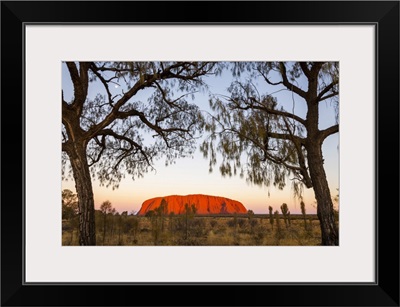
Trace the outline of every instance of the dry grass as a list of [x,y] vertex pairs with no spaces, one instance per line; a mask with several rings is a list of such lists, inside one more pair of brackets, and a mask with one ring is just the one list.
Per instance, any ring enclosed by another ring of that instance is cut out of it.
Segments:
[[[231,216],[196,216],[187,222],[188,227],[187,231],[184,216],[164,217],[162,230],[159,222],[158,229],[150,218],[131,216],[124,217],[108,216],[105,239],[103,235],[104,231],[101,220],[96,221],[97,229],[96,237],[97,245],[117,246],[124,245],[148,246],[152,245],[175,246],[193,245],[204,246],[288,246],[315,246],[320,245],[320,231],[319,222],[315,216],[307,219],[307,230],[302,219],[292,219],[290,226],[286,227],[282,217],[280,221],[280,231],[275,222],[272,228],[268,217],[260,215],[255,215],[250,219],[246,216],[235,218]],[[62,245],[78,245],[78,233],[76,226],[70,227],[74,224],[64,220],[63,224]]]

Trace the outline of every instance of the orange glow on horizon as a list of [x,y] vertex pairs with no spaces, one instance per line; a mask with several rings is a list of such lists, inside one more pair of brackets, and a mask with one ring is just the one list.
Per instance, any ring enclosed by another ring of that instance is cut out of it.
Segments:
[[[110,188],[95,186],[94,191],[95,209],[99,209],[102,202],[109,200],[114,208],[120,213],[124,211],[137,213],[140,209],[142,205],[146,200],[157,197],[163,197],[171,195],[180,195],[199,194],[224,197],[241,202],[247,210],[251,210],[257,214],[264,214],[268,213],[268,207],[271,206],[276,210],[280,211],[280,207],[283,203],[287,203],[291,214],[300,214],[300,200],[294,197],[290,191],[276,191],[270,192],[270,197],[268,197],[268,190],[257,187],[252,187],[256,193],[248,194],[230,193],[232,194],[216,193],[208,193],[200,189],[196,191],[192,190],[188,191],[180,193],[175,190],[170,193],[164,193],[158,192],[153,189],[147,190],[143,190],[139,193],[134,192],[135,182],[131,185],[123,182],[119,189],[113,190]],[[303,200],[306,205],[306,212],[309,214],[316,214],[316,203],[312,189],[304,192]],[[69,189],[75,193],[75,187],[72,181],[63,182],[62,189]],[[129,186],[133,187],[131,192]]]

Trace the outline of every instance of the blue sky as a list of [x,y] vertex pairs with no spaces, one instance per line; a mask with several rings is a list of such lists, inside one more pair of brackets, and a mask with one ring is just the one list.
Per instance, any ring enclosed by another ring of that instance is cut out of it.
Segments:
[[[142,178],[133,180],[128,176],[122,181],[118,189],[114,190],[104,187],[100,187],[98,180],[92,180],[96,209],[104,200],[109,200],[118,211],[137,212],[144,201],[150,198],[169,195],[206,194],[226,197],[242,202],[245,207],[252,210],[256,213],[266,213],[269,205],[277,210],[283,202],[287,203],[290,211],[295,214],[300,212],[299,200],[295,199],[289,181],[285,190],[278,190],[272,187],[261,187],[249,184],[245,180],[238,177],[221,177],[217,166],[213,173],[209,173],[209,161],[197,150],[192,158],[184,158],[176,160],[176,163],[166,167],[163,160],[156,161],[155,166],[156,172],[149,172]],[[324,164],[332,196],[336,195],[339,184],[339,134],[328,136],[323,145]],[[288,91],[281,91],[274,94],[278,99],[278,103],[288,110],[294,110],[297,115],[304,116],[306,111],[305,103],[297,96]],[[211,92],[216,94],[227,95],[227,88],[233,79],[229,73],[225,73],[221,78],[205,78]],[[320,120],[319,125],[321,129],[335,124],[335,116],[334,107],[328,102],[322,102],[320,108]],[[67,101],[72,97],[72,84],[67,70],[63,63],[63,82],[62,87]],[[313,189],[304,190],[304,200],[308,213],[316,213]],[[197,93],[195,102],[202,110],[209,111],[208,94]],[[103,89],[98,84],[92,83],[89,88],[89,96],[93,97]],[[75,191],[73,180],[62,181],[62,189],[68,189]],[[133,99],[146,99],[146,91]],[[115,86],[111,89],[116,93],[121,91],[121,87]],[[276,91],[275,89],[264,88],[270,93]],[[265,87],[265,82],[258,85]]]

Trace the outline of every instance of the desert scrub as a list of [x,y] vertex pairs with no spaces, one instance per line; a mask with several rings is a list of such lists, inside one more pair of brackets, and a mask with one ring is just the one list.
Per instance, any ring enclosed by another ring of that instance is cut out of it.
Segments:
[[272,231],[274,227],[273,228],[274,224],[274,220],[273,207],[269,206],[269,220],[271,227]]
[[258,227],[254,227],[252,233],[252,237],[255,245],[263,245],[263,241],[266,235],[266,229],[262,226],[256,226]]
[[[242,246],[277,245],[311,245],[315,246],[320,244],[320,231],[319,222],[316,215],[306,215],[307,232],[304,227],[304,215],[293,215],[291,225],[288,229],[284,226],[283,217],[276,211],[274,215],[274,228],[272,229],[267,215],[254,214],[249,221],[247,214],[237,215],[236,220],[234,215],[204,216],[195,215],[188,223],[189,229],[188,238],[185,240],[186,228],[186,220],[184,214],[165,215],[164,228],[159,234],[157,245],[166,246],[188,245],[215,246],[231,246],[238,245]],[[152,221],[150,217],[123,214],[119,215],[115,214],[106,216],[106,239],[105,244],[110,246],[123,245],[149,246],[154,245],[154,237]],[[62,246],[79,245],[77,230],[72,220],[64,220],[62,224]],[[96,216],[99,226],[96,233],[98,244],[102,245],[104,216],[100,211]],[[114,231],[110,231],[113,224]],[[162,223],[156,223],[161,227]],[[253,222],[253,232],[251,229]]]

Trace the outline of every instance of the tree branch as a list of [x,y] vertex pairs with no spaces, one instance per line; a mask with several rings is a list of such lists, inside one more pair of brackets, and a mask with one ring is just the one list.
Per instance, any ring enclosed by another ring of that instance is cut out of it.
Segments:
[[313,64],[310,71],[312,77],[314,76],[318,76],[318,74],[321,68],[325,63],[326,62],[313,62]]
[[110,81],[105,80],[102,75],[98,72],[98,69],[94,63],[92,63],[91,68],[91,69],[93,72],[100,80],[106,90],[108,97],[110,107],[111,105],[112,107],[112,95],[109,89],[108,82]]
[[[274,109],[264,106],[258,101],[253,97],[249,97],[249,102],[245,102],[246,106],[241,106],[239,102],[231,98],[228,99],[235,104],[234,108],[242,110],[249,110],[251,109],[260,110],[270,114],[276,115],[293,119],[297,121],[303,125],[306,126],[306,120],[292,113],[291,113],[284,111]],[[254,102],[258,104],[259,105],[255,105]]]
[[262,72],[261,69],[258,69],[259,73],[263,76],[264,80],[269,84],[275,86],[280,84],[284,84],[283,83],[282,81],[276,82],[272,82],[268,79],[267,75]]
[[[100,131],[112,123],[115,119],[120,118],[124,118],[120,115],[128,112],[118,112],[119,108],[123,105],[140,90],[150,86],[150,84],[139,80],[135,84],[132,88],[121,97],[114,105],[111,112],[98,124],[91,127],[88,132],[89,137],[94,137]],[[138,114],[131,114],[134,115],[140,115],[136,110],[132,110],[137,112]],[[129,116],[127,113],[125,117]]]
[[129,111],[123,112],[119,112],[116,114],[116,118],[123,119],[132,116],[138,116],[143,123],[150,128],[155,131],[158,135],[162,137],[169,148],[169,142],[165,134],[165,133],[176,132],[180,132],[189,133],[189,129],[186,129],[179,127],[163,128],[156,124],[151,123],[146,117],[143,112],[140,112],[134,109]]
[[[241,132],[233,127],[227,128],[216,118],[212,115],[213,119],[218,122],[222,129],[218,134],[222,134],[227,132],[232,133],[240,138],[244,139],[252,143],[256,147],[263,151],[264,155],[264,159],[262,161],[268,160],[272,162],[283,166],[293,171],[299,178],[308,188],[312,186],[312,184],[306,168],[304,156],[301,151],[301,147],[304,143],[304,139],[303,139],[292,134],[282,134],[270,132],[267,132],[268,137],[289,141],[294,144],[297,154],[299,162],[299,166],[289,164],[287,160],[289,156],[283,157],[279,157],[272,154],[266,143],[262,144],[257,140],[251,137],[247,134]],[[284,122],[288,125],[287,121]]]
[[[202,69],[206,64],[201,66],[201,69],[199,69],[187,76],[179,75],[172,72],[171,69],[178,68],[185,65],[190,64],[188,63],[181,62],[172,65],[166,68],[163,72],[159,73],[149,74],[145,74],[143,80],[138,80],[131,89],[122,96],[114,105],[112,110],[103,120],[103,121],[94,126],[89,129],[88,133],[89,137],[95,136],[98,131],[100,131],[106,127],[117,118],[121,119],[130,116],[139,116],[142,121],[149,127],[153,129],[162,136],[161,128],[150,123],[146,118],[144,114],[135,110],[124,112],[120,112],[119,109],[122,106],[131,98],[135,95],[141,90],[145,88],[150,87],[158,80],[163,79],[169,79],[173,78],[185,80],[193,80],[207,73],[207,71],[202,70]],[[185,129],[174,128],[173,131],[178,131],[189,132]],[[164,133],[169,131],[164,129]],[[184,66],[182,69],[184,70]]]
[[327,93],[337,84],[338,84],[338,80],[335,80],[332,82],[327,86],[318,94],[317,99],[319,101],[321,101],[329,98],[334,96],[338,94],[339,93],[333,92],[327,96],[323,97],[323,95]]
[[95,159],[91,158],[92,162],[88,165],[90,167],[99,161],[106,147],[105,141],[105,137],[103,134],[101,142],[97,139],[97,137],[94,138],[95,142],[102,148]]
[[307,93],[296,86],[294,84],[290,83],[287,77],[287,73],[285,65],[283,62],[280,62],[280,71],[282,78],[283,85],[291,91],[295,92],[295,93],[304,98],[308,97],[307,96]]
[[339,125],[337,124],[335,125],[330,127],[324,130],[321,130],[319,133],[319,137],[320,135],[321,141],[322,141],[328,137],[329,136],[338,132],[339,130]]
[[298,144],[304,145],[305,143],[305,139],[297,136],[283,133],[280,133],[268,132],[268,136],[274,138],[284,140],[288,140],[294,142],[298,142]]
[[76,64],[73,62],[66,62],[66,64],[70,74],[74,89],[74,100],[72,104],[76,111],[79,117],[82,113],[83,105],[87,97],[88,83],[88,71],[90,63],[86,62],[80,62],[79,74]]
[[306,77],[309,78],[311,77],[310,72],[310,71],[307,66],[307,63],[305,62],[299,62],[301,68]]
[[114,167],[114,168],[118,166],[122,159],[128,156],[135,148],[140,151],[140,152],[146,161],[149,166],[152,166],[147,154],[141,145],[132,140],[132,139],[122,135],[117,134],[117,133],[110,129],[105,129],[103,130],[98,132],[98,135],[107,136],[111,136],[115,138],[116,139],[125,141],[130,145],[130,149],[126,149],[126,153],[123,158],[118,161]]
[[305,184],[307,188],[311,188],[312,186],[312,182],[305,163],[305,158],[302,149],[302,145],[304,145],[305,144],[298,141],[298,140],[293,134],[290,128],[290,126],[286,119],[284,117],[284,121],[287,129],[288,130],[296,151],[299,165],[299,170],[300,174],[297,174],[297,177]]
[[169,105],[177,108],[181,110],[182,110],[181,106],[175,103],[177,102],[184,97],[194,93],[195,92],[182,95],[179,97],[173,100],[169,100],[167,97],[167,93],[165,91],[157,81],[154,81],[154,83],[157,87],[161,93],[163,100]]

